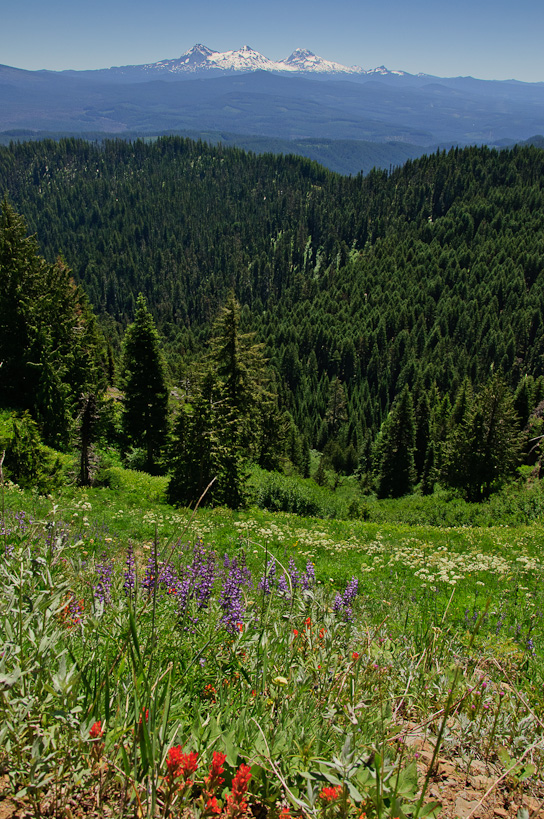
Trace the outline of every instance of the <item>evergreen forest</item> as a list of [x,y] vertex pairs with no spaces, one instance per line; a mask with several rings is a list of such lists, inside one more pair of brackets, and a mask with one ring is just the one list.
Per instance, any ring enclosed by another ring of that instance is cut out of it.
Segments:
[[39,447],[79,451],[79,482],[92,482],[96,447],[118,449],[126,463],[151,472],[170,473],[169,498],[174,503],[195,504],[204,492],[210,502],[238,507],[246,502],[247,465],[310,477],[312,459],[320,458],[314,480],[325,483],[327,474],[356,476],[361,490],[383,498],[432,493],[440,486],[471,501],[481,501],[520,474],[539,476],[544,404],[544,248],[544,150],[529,146],[500,150],[476,147],[437,152],[392,169],[347,178],[300,157],[259,155],[171,136],[151,141],[106,141],[98,145],[75,139],[20,143],[0,148],[0,196],[4,198],[0,229],[0,405],[15,412],[4,467],[13,480],[54,480],[56,468]]

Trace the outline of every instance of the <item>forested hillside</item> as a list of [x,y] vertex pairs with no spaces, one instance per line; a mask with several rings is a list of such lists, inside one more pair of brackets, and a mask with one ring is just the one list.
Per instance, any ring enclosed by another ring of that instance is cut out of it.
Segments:
[[[458,149],[421,158],[389,173],[380,171],[352,178],[338,176],[305,159],[259,155],[168,137],[151,144],[108,142],[99,147],[73,140],[21,144],[0,149],[0,191],[24,215],[50,263],[60,251],[85,290],[114,346],[134,314],[137,294],[143,292],[163,339],[172,381],[191,372],[190,363],[200,357],[212,323],[232,287],[242,307],[242,328],[256,331],[275,370],[280,407],[292,415],[301,439],[291,442],[293,461],[304,442],[326,453],[340,472],[364,471],[385,469],[384,446],[395,449],[395,428],[414,428],[402,446],[411,452],[404,492],[420,480],[430,488],[439,474],[453,485],[466,479],[452,473],[463,443],[454,441],[453,426],[491,442],[496,407],[504,422],[521,431],[544,394],[542,385],[544,285],[544,151],[529,146],[500,152],[483,148]],[[400,494],[382,481],[382,494]]]

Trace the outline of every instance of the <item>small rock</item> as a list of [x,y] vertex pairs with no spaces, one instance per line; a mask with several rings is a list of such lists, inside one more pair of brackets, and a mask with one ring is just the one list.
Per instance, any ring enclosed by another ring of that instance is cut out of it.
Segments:
[[494,815],[499,817],[502,819],[509,819],[509,813],[505,810],[497,806],[494,810]]
[[450,763],[445,762],[439,764],[438,769],[438,774],[444,777],[449,777],[453,775],[456,771],[456,767]]
[[540,808],[544,808],[544,806],[541,801],[530,796],[525,796],[523,799],[523,806],[530,810],[528,811],[535,812]]
[[431,744],[420,735],[409,735],[404,739],[405,743],[408,747],[412,748],[417,751],[428,752],[432,754],[433,749]]
[[8,800],[2,800],[0,803],[0,819],[11,819],[15,814],[17,809],[14,803]]
[[486,776],[478,775],[470,777],[470,783],[473,788],[477,790],[481,790],[486,791],[494,784],[495,779]]
[[470,801],[461,796],[458,796],[455,801],[455,808],[457,819],[466,819],[471,813],[475,817],[481,816],[481,809],[475,810],[478,804],[478,800]]
[[470,767],[471,773],[483,775],[487,773],[487,766],[484,762],[477,760],[472,760]]

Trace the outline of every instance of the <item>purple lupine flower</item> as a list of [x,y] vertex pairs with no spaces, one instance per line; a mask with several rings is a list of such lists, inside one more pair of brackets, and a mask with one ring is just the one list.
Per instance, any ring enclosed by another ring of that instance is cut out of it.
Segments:
[[289,588],[287,580],[283,573],[277,581],[277,589],[279,594],[283,596],[288,596],[289,592]]
[[185,612],[192,595],[191,581],[189,579],[185,579],[180,582],[178,589],[177,597],[178,603],[178,611],[182,616]]
[[233,634],[239,632],[243,627],[243,620],[245,613],[245,605],[243,601],[242,592],[243,585],[247,583],[245,568],[245,564],[239,565],[237,558],[235,556],[230,563],[230,570],[224,579],[223,586],[219,600],[219,605],[223,611],[223,615],[220,622],[225,627],[228,632]]
[[306,566],[306,570],[301,579],[302,588],[305,590],[311,589],[315,584],[316,580],[315,575],[315,568],[312,562],[308,561]]
[[70,598],[69,602],[67,606],[67,612],[69,619],[74,626],[80,623],[82,615],[84,611],[84,600],[77,600],[73,592],[70,592]]
[[340,612],[343,608],[343,599],[342,597],[338,592],[335,597],[335,600],[333,605],[333,609],[335,613],[336,613]]
[[131,543],[128,548],[125,563],[124,582],[123,586],[125,591],[125,595],[131,599],[135,597],[137,577],[136,570],[136,565],[134,555],[134,550]]
[[358,590],[358,579],[353,576],[351,580],[348,584],[345,591],[342,599],[345,607],[348,607],[354,600],[357,594]]
[[20,511],[15,514],[15,519],[17,522],[19,529],[22,533],[26,532],[32,519],[27,519],[25,511]]
[[207,554],[206,560],[201,563],[199,576],[195,580],[195,596],[199,608],[205,608],[207,607],[213,591],[215,581],[216,561],[216,557],[214,551]]
[[4,537],[5,547],[5,558],[7,559],[11,558],[14,552],[14,548],[13,544],[7,541],[7,536],[11,535],[12,530],[7,527],[0,527],[0,537]]
[[157,566],[156,550],[154,546],[147,563],[144,577],[141,583],[141,587],[149,593],[153,591],[155,584],[155,573]]
[[157,567],[158,579],[157,580],[158,586],[166,589],[167,593],[176,595],[179,584],[179,579],[176,570],[170,562],[160,562]]
[[333,610],[337,613],[341,613],[345,621],[351,621],[353,618],[352,604],[357,594],[358,588],[358,579],[353,576],[350,582],[349,582],[342,596],[337,592],[333,606]]
[[103,554],[100,562],[96,565],[96,569],[98,581],[94,588],[94,595],[95,599],[101,602],[106,606],[111,602],[111,593],[113,568],[114,564],[112,559]]
[[242,584],[247,586],[248,588],[252,588],[252,578],[251,571],[247,565],[246,560],[246,554],[242,551],[237,561],[239,571]]
[[299,586],[301,581],[301,577],[300,573],[296,567],[295,563],[293,558],[291,557],[289,561],[288,569],[292,587],[293,593],[297,588]]
[[192,585],[196,587],[199,583],[204,571],[204,567],[208,559],[207,553],[203,546],[203,542],[201,539],[197,539],[193,548],[192,559],[190,564],[187,568],[188,577],[190,577]]
[[268,562],[265,569],[265,573],[258,583],[258,588],[266,595],[271,594],[274,584],[277,568],[276,560],[273,556]]

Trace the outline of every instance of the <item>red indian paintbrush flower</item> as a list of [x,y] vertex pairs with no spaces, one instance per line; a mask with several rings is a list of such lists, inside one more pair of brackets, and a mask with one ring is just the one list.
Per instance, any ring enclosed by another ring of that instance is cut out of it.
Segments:
[[101,720],[99,720],[94,722],[89,731],[89,737],[92,741],[91,749],[91,757],[97,764],[101,758],[104,748],[104,740],[103,742],[104,731]]
[[212,793],[216,790],[216,788],[224,782],[222,775],[224,771],[223,765],[226,759],[226,754],[217,752],[213,752],[212,764],[209,769],[209,775],[203,779],[207,792]]
[[324,801],[329,803],[334,801],[339,798],[342,792],[342,788],[340,785],[335,787],[329,786],[324,787],[319,794],[319,797]]
[[238,770],[233,780],[232,784],[231,793],[227,795],[224,815],[230,819],[238,819],[246,814],[248,805],[245,796],[251,774],[251,767],[243,763]]
[[89,732],[90,738],[94,740],[102,737],[104,732],[100,720],[97,720],[92,726]]
[[208,800],[205,807],[206,813],[210,813],[213,815],[217,815],[221,813],[221,808],[219,805],[215,796],[214,796]]
[[192,752],[187,754],[182,751],[182,745],[172,747],[169,751],[166,762],[167,770],[166,778],[171,786],[177,778],[182,779],[184,785],[192,784],[189,778],[191,774],[197,770],[198,764],[198,752]]

